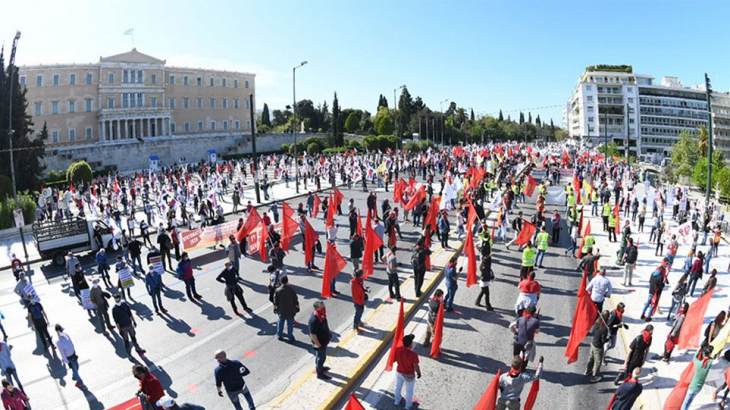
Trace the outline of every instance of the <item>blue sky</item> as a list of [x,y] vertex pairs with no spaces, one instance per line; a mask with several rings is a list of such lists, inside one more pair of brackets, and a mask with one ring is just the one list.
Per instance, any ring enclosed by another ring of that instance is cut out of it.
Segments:
[[291,102],[291,67],[306,59],[310,63],[297,72],[297,97],[331,102],[333,92],[337,90],[341,106],[362,108],[373,112],[380,92],[392,100],[393,88],[405,84],[413,95],[420,95],[431,108],[439,109],[439,101],[449,99],[480,114],[495,113],[501,108],[515,116],[520,109],[561,122],[562,108],[584,66],[592,64],[632,64],[638,73],[679,76],[686,86],[702,83],[704,71],[711,75],[715,90],[730,90],[730,40],[727,29],[730,1],[623,0],[615,1],[389,1],[319,0],[297,1],[113,1],[91,0],[40,1],[11,1],[0,16],[0,40],[8,44],[16,28],[23,32],[18,54],[18,63],[95,62],[102,55],[111,55],[131,48],[131,38],[121,33],[133,26],[135,46],[141,51],[166,60],[169,64],[251,71],[257,73],[257,102],[278,109]]

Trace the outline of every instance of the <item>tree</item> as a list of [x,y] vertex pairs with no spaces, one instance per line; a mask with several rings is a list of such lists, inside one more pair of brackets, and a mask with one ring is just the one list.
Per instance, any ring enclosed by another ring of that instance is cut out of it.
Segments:
[[335,91],[333,100],[332,111],[332,127],[333,147],[338,147],[343,146],[344,142],[343,139],[342,128],[340,122],[340,107],[338,101],[337,94]]
[[384,95],[380,94],[379,100],[377,108],[378,110],[382,107],[388,107],[388,103],[387,99]]
[[[702,190],[706,189],[707,181],[707,171],[708,161],[706,156],[703,156],[698,159],[693,168],[692,175],[693,182]],[[713,168],[711,186],[714,189],[720,180],[719,178],[724,167],[724,158],[720,150],[716,151],[713,151],[713,159],[712,166]]]
[[470,121],[473,122],[475,121],[475,117],[474,110],[472,109],[470,109]]
[[721,196],[726,197],[730,196],[730,167],[724,167],[716,173],[717,175],[717,181]]
[[319,105],[318,109],[319,113],[318,114],[320,126],[319,130],[322,132],[326,132],[329,131],[331,124],[331,117],[329,111],[328,105],[326,101]]
[[603,154],[607,157],[619,156],[621,154],[620,153],[615,143],[612,142],[607,144],[602,144],[598,147],[598,151]]
[[273,125],[271,123],[269,111],[269,107],[268,107],[267,103],[264,103],[261,118],[261,123],[264,125],[269,126]]
[[524,114],[521,112],[520,111],[519,118],[519,124],[523,124],[524,122]]
[[530,112],[528,112],[528,120],[527,122],[531,124],[532,124],[532,117]]
[[392,118],[391,111],[385,107],[381,107],[375,117],[374,126],[376,134],[381,135],[392,135],[395,129],[394,122]]
[[536,118],[535,123],[538,128],[542,126],[542,124],[539,114],[538,114]]
[[360,128],[360,123],[362,115],[362,110],[352,110],[346,118],[344,125],[344,128],[346,132],[353,133],[357,132]]
[[[14,65],[5,66],[3,54],[0,50],[0,175],[11,176],[8,130],[9,97],[12,97],[12,111],[10,115],[12,119],[14,158],[13,163],[14,165],[17,191],[27,190],[31,191],[39,188],[43,172],[45,168],[43,159],[45,155],[45,142],[47,138],[47,129],[34,137],[32,118],[27,113],[26,89],[19,84],[18,68]],[[13,90],[12,96],[9,96],[11,81]]]
[[399,126],[398,129],[401,134],[399,137],[408,131],[408,126],[411,120],[411,115],[415,112],[414,109],[413,100],[407,88],[408,87],[403,87],[399,98],[398,105],[398,122]]
[[672,146],[672,152],[671,163],[666,166],[672,166],[672,174],[677,177],[681,176],[688,177],[692,176],[694,168],[700,156],[697,143],[694,136],[687,130],[680,132],[678,141]]
[[501,108],[499,111],[498,121],[504,121],[504,119],[503,114]]
[[290,110],[288,109],[284,111],[280,110],[274,110],[273,113],[273,120],[272,125],[275,126],[281,126],[287,123],[292,114]]
[[93,177],[93,173],[91,167],[87,162],[82,160],[82,161],[73,162],[67,169],[66,176],[67,181],[72,182],[75,184],[84,183],[89,183]]

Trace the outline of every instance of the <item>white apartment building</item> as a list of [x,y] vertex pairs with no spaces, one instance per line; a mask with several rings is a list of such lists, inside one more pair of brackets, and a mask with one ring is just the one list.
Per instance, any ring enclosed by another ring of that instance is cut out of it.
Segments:
[[725,93],[713,92],[711,101],[712,105],[713,129],[714,146],[723,152],[726,162],[730,162],[730,93]]

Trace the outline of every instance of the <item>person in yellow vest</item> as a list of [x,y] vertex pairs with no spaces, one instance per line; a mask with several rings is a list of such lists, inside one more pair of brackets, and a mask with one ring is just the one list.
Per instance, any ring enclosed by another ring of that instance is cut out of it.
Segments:
[[544,182],[541,182],[538,186],[537,191],[539,195],[546,196],[547,190]]
[[608,236],[609,242],[616,242],[616,235],[615,231],[616,227],[616,219],[613,213],[614,212],[609,212],[608,219]]
[[565,204],[564,204],[567,208],[568,202],[568,196],[573,192],[573,188],[571,184],[569,183],[565,186],[564,190],[565,194]]
[[592,208],[591,215],[594,216],[598,216],[598,206],[599,196],[597,191],[594,187],[591,191],[591,198]]
[[537,251],[533,245],[532,241],[528,241],[524,249],[522,254],[522,258],[520,276],[521,280],[525,279],[534,269],[535,264],[537,255]]
[[543,268],[543,260],[548,248],[548,244],[550,239],[550,235],[546,231],[544,224],[540,231],[537,235],[536,240],[537,253],[535,262],[538,268]]
[[611,208],[608,202],[605,202],[602,207],[602,216],[604,231],[608,231],[608,228],[609,216],[611,213]]
[[583,242],[581,250],[581,257],[586,254],[589,253],[589,249],[592,249],[595,244],[595,239],[593,235],[589,234],[583,238]]

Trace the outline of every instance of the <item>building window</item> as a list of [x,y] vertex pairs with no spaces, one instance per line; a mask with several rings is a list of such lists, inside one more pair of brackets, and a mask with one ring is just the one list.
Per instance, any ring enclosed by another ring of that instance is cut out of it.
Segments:
[[54,87],[55,87],[59,86],[60,82],[60,75],[58,74],[54,74],[52,78],[52,83]]
[[138,70],[137,73],[137,77],[138,83],[144,83],[143,76],[143,70]]
[[85,80],[85,84],[87,85],[91,85],[92,83],[92,73],[86,73]]
[[585,85],[585,89],[587,90],[591,90],[592,88],[592,86],[588,84],[589,85]]
[[73,85],[72,86],[76,85],[76,74],[73,73],[69,75],[69,85]]
[[587,96],[586,98],[588,102],[592,102],[593,101],[593,97],[591,96]]
[[156,84],[156,74],[151,74],[151,78],[150,79],[152,84]]
[[197,126],[198,131],[202,131],[203,129],[203,121],[198,121]]
[[629,93],[633,93],[633,87],[627,87],[627,92]]
[[238,88],[239,84],[238,80],[236,79],[234,79],[234,88]]
[[247,90],[249,87],[249,81],[247,80],[246,81],[245,79],[244,86]]
[[213,110],[216,108],[216,99],[214,98],[210,98],[210,109]]
[[170,131],[171,133],[175,133],[175,125],[174,123],[170,123]]
[[202,85],[202,77],[197,77],[196,82],[198,87],[201,87]]
[[190,124],[189,122],[185,122],[184,127],[185,132],[189,132],[190,130]]
[[42,87],[43,83],[43,76],[41,75],[37,75],[36,78],[36,86],[38,87]]
[[153,96],[152,98],[151,96],[151,104],[152,108],[157,108],[157,97]]
[[222,101],[222,108],[227,110],[228,106],[227,98],[223,98]]
[[20,76],[20,85],[24,87],[26,86],[26,76]]
[[108,76],[108,82],[109,84],[113,84],[114,82],[114,73],[109,73]]
[[235,99],[234,100],[234,107],[235,109],[239,109],[239,99],[237,98]]
[[215,121],[211,121],[210,124],[210,128],[211,130],[215,130],[216,128],[216,123]]
[[114,99],[113,97],[109,97],[107,100],[107,108],[109,109],[113,109],[114,107]]
[[89,140],[93,138],[93,132],[91,127],[87,127],[86,129],[85,127],[85,137],[88,141]]
[[123,93],[122,96],[122,108],[128,108],[129,106],[129,102],[128,93]]
[[57,101],[53,101],[51,102],[52,106],[52,114],[59,114],[59,102]]
[[129,81],[129,70],[123,70],[123,77],[122,82],[124,83],[128,83]]
[[221,80],[221,85],[222,87],[226,87],[226,79],[224,78],[222,79]]
[[93,99],[91,98],[86,98],[85,101],[85,111],[87,112],[91,112],[93,108],[92,109]]
[[68,103],[68,112],[70,113],[74,113],[76,112],[76,108],[75,101],[73,100],[69,100]]
[[42,102],[35,102],[34,105],[34,111],[36,116],[38,116],[42,115]]
[[250,108],[250,104],[249,99],[245,99],[245,108],[248,109]]
[[170,76],[169,74],[169,85],[174,85],[175,83],[175,76],[171,74]]
[[76,129],[72,128],[71,127],[68,131],[68,138],[70,143],[74,143],[76,138]]
[[187,97],[183,97],[183,107],[184,109],[188,109],[189,107],[189,98]]
[[627,101],[630,103],[633,103],[634,102],[634,98],[630,97],[628,99],[627,97]]
[[137,93],[137,106],[140,107],[144,107],[143,93]]
[[171,109],[175,109],[175,98],[169,98],[169,108]]
[[594,117],[590,116],[588,118],[588,122],[590,123],[594,122]]
[[186,86],[190,85],[189,84],[189,78],[188,76],[184,76],[183,79],[183,84]]
[[228,122],[229,121],[225,120],[223,122],[223,128],[224,130],[228,130]]
[[214,85],[214,78],[211,77],[209,80],[210,87],[213,87]]
[[240,129],[240,122],[241,121],[237,120],[235,122],[235,129],[238,129],[236,130]]
[[51,131],[52,143],[54,144],[58,144],[59,142],[59,131],[57,130],[53,130]]
[[202,103],[202,99],[203,98],[199,97],[197,99],[197,107],[198,109],[202,109],[203,107]]
[[250,120],[246,120],[246,126],[249,130],[251,128],[251,124]]

